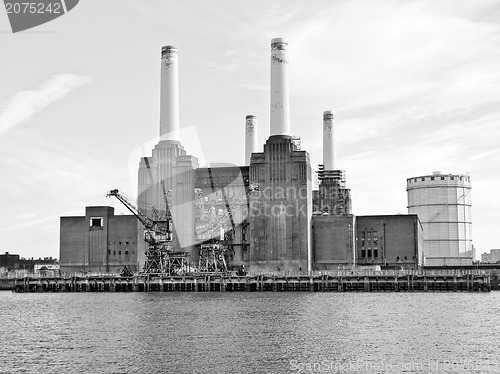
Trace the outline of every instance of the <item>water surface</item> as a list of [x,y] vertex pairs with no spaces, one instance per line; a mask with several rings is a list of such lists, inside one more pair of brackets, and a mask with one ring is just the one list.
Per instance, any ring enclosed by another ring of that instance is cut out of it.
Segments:
[[500,293],[301,293],[23,293],[0,292],[0,373],[312,373],[316,372],[373,373],[500,373],[499,339]]

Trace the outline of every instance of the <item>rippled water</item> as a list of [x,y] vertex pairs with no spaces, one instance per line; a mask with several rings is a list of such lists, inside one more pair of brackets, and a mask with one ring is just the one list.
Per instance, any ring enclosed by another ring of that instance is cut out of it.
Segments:
[[39,293],[19,294],[0,292],[0,373],[290,373],[303,372],[384,373],[500,373],[500,293],[186,293]]

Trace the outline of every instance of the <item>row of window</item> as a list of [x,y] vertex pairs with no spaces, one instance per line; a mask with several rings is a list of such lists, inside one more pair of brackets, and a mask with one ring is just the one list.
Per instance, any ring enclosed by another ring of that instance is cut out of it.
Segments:
[[[438,180],[449,180],[455,180],[455,176],[444,176],[436,177],[432,176],[430,177],[429,177],[431,181]],[[466,176],[462,176],[458,177],[458,180],[463,181],[469,181],[470,183],[470,177]],[[421,181],[425,181],[428,179],[425,177],[420,177]],[[414,178],[413,181],[413,182],[417,182],[418,178]]]
[[378,237],[378,232],[375,230],[371,229],[369,230],[365,228],[364,231],[361,232],[361,238],[363,239],[368,238],[368,239],[372,238],[377,239]]
[[374,249],[373,251],[370,249],[366,250],[362,249],[361,252],[361,257],[364,258],[372,258],[372,253],[373,255],[373,257],[376,258],[378,257],[378,249]]
[[[123,245],[128,245],[131,243],[128,241],[124,241],[126,242],[119,241],[118,244],[120,245],[125,244]],[[108,244],[116,244],[116,242],[108,242]],[[135,242],[132,243],[135,244]]]
[[[111,252],[113,252],[112,254],[116,256],[118,251],[118,255],[120,256],[122,255],[122,251],[120,249],[119,251],[113,250],[115,251],[108,250],[108,255],[111,255]],[[123,251],[125,255],[129,255],[129,251],[127,250],[125,251]],[[135,254],[135,251],[132,251],[132,254]]]
[[[361,249],[364,251],[367,247],[370,252],[372,248],[375,251],[379,250],[378,249],[378,233],[376,230],[370,229],[371,230],[366,229],[365,230],[361,232]],[[367,256],[371,258],[371,254]],[[376,257],[378,256],[373,256]]]

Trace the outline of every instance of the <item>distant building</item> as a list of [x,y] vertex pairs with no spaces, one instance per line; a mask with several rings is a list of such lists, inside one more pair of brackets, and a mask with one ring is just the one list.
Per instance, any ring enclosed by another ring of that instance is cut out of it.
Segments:
[[60,224],[60,272],[118,272],[126,266],[130,267],[134,271],[138,270],[137,259],[137,248],[138,226],[136,217],[132,215],[114,215],[114,208],[103,206],[86,207],[85,216],[61,217]]
[[34,266],[34,273],[43,276],[56,276],[60,275],[60,265],[58,264],[50,264],[36,263]]
[[500,261],[500,249],[492,249],[491,248],[490,253],[483,253],[481,256],[481,262],[484,263],[496,263]]
[[418,214],[423,227],[423,239],[425,262],[425,266],[462,265],[471,265],[474,259],[474,252],[472,244],[471,225],[471,200],[470,193],[471,187],[469,175],[453,174],[443,174],[439,172],[435,172],[431,175],[407,178],[408,214]]
[[7,270],[12,270],[16,268],[17,268],[17,264],[19,263],[20,257],[18,254],[12,254],[8,252],[5,252],[5,254],[1,254],[0,257],[0,267],[4,268]]
[[28,259],[20,257],[21,256],[17,254],[10,254],[9,252],[5,252],[5,254],[0,254],[0,268],[6,269],[4,271],[9,271],[22,270],[28,272],[33,272],[35,268],[36,264],[44,265],[53,266],[57,264],[57,259],[53,259],[52,257],[37,258],[39,259],[31,258]]

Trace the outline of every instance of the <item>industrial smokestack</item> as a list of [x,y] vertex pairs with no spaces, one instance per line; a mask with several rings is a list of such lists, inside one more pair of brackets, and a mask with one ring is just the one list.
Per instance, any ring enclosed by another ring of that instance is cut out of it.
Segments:
[[178,78],[178,51],[176,47],[172,46],[163,46],[161,52],[161,81],[160,104],[160,138],[163,140],[179,140],[179,101]]
[[245,144],[245,165],[250,165],[250,159],[252,153],[257,152],[257,117],[253,115],[247,115],[246,118]]
[[335,170],[336,166],[335,163],[336,159],[334,139],[335,134],[334,131],[334,114],[330,111],[324,111],[323,116],[323,158],[324,170]]
[[289,95],[288,78],[288,57],[287,50],[288,44],[283,38],[274,38],[271,42],[271,94],[270,99],[271,103],[270,114],[270,135],[290,135]]

